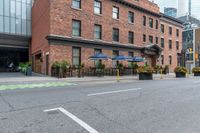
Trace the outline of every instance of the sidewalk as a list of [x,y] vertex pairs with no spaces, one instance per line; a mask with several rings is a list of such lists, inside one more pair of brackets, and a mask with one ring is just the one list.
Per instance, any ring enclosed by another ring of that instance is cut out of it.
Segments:
[[[116,76],[112,76],[96,77],[86,77],[80,78],[76,77],[60,79],[53,77],[51,77],[43,75],[37,74],[33,74],[33,76],[24,76],[23,74],[19,73],[0,73],[0,84],[6,84],[13,83],[11,84],[18,83],[37,83],[54,82],[52,81],[56,82],[60,81],[61,82],[69,82],[76,83],[91,82],[110,82],[108,81],[112,82],[112,81],[116,82],[117,79]],[[120,76],[120,81],[139,81],[138,78],[138,76]],[[163,75],[162,76],[162,80],[169,79],[175,79],[175,74],[173,73],[169,73],[171,74]],[[161,75],[159,74],[154,74],[153,77],[154,80],[161,80]],[[190,75],[189,77],[191,77]]]

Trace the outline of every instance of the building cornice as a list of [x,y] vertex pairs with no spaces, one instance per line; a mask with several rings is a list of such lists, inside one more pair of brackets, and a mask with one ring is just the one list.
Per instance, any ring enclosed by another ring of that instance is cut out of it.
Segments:
[[132,3],[128,2],[124,0],[111,0],[116,2],[124,5],[135,9],[146,13],[150,14],[154,16],[161,17],[161,16],[160,12],[157,13],[146,9],[136,5]]
[[71,43],[82,44],[82,47],[84,43],[85,45],[100,46],[105,47],[120,48],[124,48],[132,50],[140,50],[144,47],[135,46],[131,44],[125,44],[114,42],[107,42],[103,41],[91,40],[79,38],[75,38],[66,36],[55,35],[51,34],[46,37],[46,38],[49,42],[50,45],[53,44],[61,43],[65,45],[67,44],[65,43]]
[[161,18],[160,19],[161,21],[165,21],[166,22],[180,27],[183,28],[183,22],[178,19],[174,18],[175,17],[168,16],[162,13],[161,14]]

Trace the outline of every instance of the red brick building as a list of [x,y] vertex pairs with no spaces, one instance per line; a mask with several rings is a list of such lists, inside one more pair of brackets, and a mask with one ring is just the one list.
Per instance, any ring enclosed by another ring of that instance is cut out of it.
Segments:
[[[146,0],[72,0],[36,0],[32,9],[32,41],[31,48],[33,67],[35,72],[47,74],[51,75],[51,66],[56,61],[66,60],[73,65],[79,65],[84,62],[86,68],[87,67],[94,66],[94,62],[87,59],[96,53],[101,52],[111,57],[116,55],[135,56],[145,56],[146,59],[149,65],[155,66],[157,64],[161,63],[158,58],[160,55],[162,50],[159,46],[161,33],[160,23],[164,23],[166,25],[172,25],[174,30],[178,27],[180,30],[180,40],[181,38],[181,28],[176,20],[166,17],[160,19],[164,16],[160,13],[159,7],[155,4]],[[114,67],[115,63],[111,61],[107,61],[105,63],[106,67]],[[177,61],[172,61],[172,67],[177,66]],[[164,50],[163,54],[169,55],[169,52]],[[173,55],[176,50],[173,50],[171,54],[173,58]],[[164,18],[170,20],[164,22]],[[129,63],[124,62],[124,66]],[[179,41],[180,45],[181,47],[181,41]],[[163,59],[167,61],[167,58]],[[176,39],[177,37],[171,39]]]
[[161,28],[160,43],[160,47],[164,48],[163,49],[161,56],[159,62],[160,60],[160,65],[169,65],[170,71],[172,73],[175,68],[175,67],[180,65],[180,59],[181,55],[180,55],[182,48],[182,38],[183,26],[182,22],[178,20],[168,16],[162,15],[161,19]]

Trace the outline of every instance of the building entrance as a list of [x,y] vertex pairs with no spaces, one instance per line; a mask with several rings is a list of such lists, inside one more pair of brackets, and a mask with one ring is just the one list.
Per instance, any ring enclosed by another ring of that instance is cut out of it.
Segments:
[[18,67],[20,62],[27,62],[28,60],[28,51],[27,49],[23,49],[9,48],[0,48],[0,72],[8,72],[10,71],[9,66],[12,62],[15,68],[17,68]]

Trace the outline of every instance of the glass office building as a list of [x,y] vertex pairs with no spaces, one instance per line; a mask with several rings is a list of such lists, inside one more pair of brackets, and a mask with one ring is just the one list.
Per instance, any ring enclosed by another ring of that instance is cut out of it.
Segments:
[[30,36],[31,34],[31,12],[32,0],[0,0],[0,33],[6,33],[10,34],[19,35]]
[[16,67],[18,66],[20,62],[27,62],[29,58],[29,47],[31,36],[31,16],[32,0],[0,0],[0,72],[10,71],[9,67],[9,64],[13,63]]

